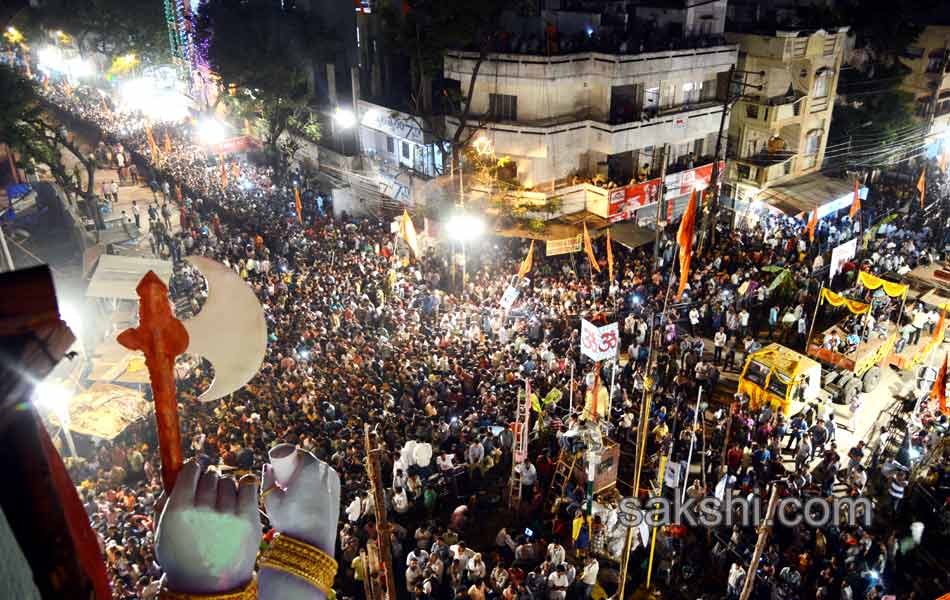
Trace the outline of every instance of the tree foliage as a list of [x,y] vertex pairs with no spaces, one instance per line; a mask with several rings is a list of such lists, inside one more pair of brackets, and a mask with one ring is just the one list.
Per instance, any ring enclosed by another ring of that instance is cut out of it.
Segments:
[[928,8],[926,0],[906,0],[898,5],[888,0],[846,0],[837,6],[843,23],[849,25],[858,38],[858,47],[870,47],[878,59],[885,64],[893,65],[908,46],[912,46],[924,28],[915,21],[915,15]]
[[[388,6],[383,9],[384,29],[390,46],[401,50],[409,60],[412,82],[409,109],[427,132],[451,146],[454,161],[459,160],[460,150],[466,146],[474,133],[474,129],[466,127],[472,122],[471,105],[472,93],[481,67],[492,47],[502,12],[515,4],[507,0],[405,0],[406,9],[401,14]],[[430,88],[432,81],[442,75],[444,53],[451,49],[464,49],[479,52],[468,87],[464,90],[445,89],[438,105],[433,107]],[[450,137],[444,130],[444,121],[435,117],[442,114],[454,117],[461,125]]]
[[[94,192],[94,184],[96,165],[94,158],[83,154],[79,145],[51,115],[42,98],[38,96],[33,85],[18,72],[0,63],[0,87],[4,92],[0,97],[0,138],[18,154],[21,166],[28,167],[33,163],[45,165],[57,183],[66,193],[79,195],[84,199],[90,217],[96,220]],[[85,187],[77,173],[69,173],[64,163],[64,152],[70,152],[86,172]]]
[[96,52],[104,55],[110,59],[130,53],[157,62],[168,59],[168,38],[162,2],[158,0],[83,0],[79,2],[68,0],[48,0],[20,14],[17,25],[30,32],[32,37],[43,31],[61,31],[74,39],[80,52],[86,55]]
[[232,100],[227,100],[245,119],[250,113],[263,121],[262,134],[264,144],[280,177],[285,170],[287,157],[282,155],[279,139],[292,123],[310,124],[308,104],[312,96],[312,84],[315,58],[328,54],[332,37],[312,14],[269,2],[233,2],[229,0],[211,0],[202,6],[198,22],[199,36],[208,43],[208,62],[225,87],[236,89]]

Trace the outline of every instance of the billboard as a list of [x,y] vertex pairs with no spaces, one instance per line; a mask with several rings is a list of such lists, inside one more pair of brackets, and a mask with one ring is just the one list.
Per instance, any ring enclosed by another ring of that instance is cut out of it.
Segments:
[[582,319],[580,341],[580,346],[581,353],[595,361],[607,360],[617,356],[620,341],[618,323],[616,322],[599,327],[586,320]]
[[[660,178],[611,190],[609,194],[609,210],[608,219],[612,222],[620,222],[632,218],[637,209],[652,204],[658,200]],[[696,168],[668,175],[665,179],[665,190],[664,199],[671,200],[688,194],[695,188],[707,188],[711,183],[713,162]],[[720,160],[719,169],[721,174],[725,168],[725,163]]]

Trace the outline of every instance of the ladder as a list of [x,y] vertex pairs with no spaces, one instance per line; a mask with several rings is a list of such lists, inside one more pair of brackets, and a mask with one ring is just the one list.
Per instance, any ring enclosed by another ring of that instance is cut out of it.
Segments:
[[577,454],[568,452],[562,449],[559,455],[555,470],[552,478],[551,485],[548,496],[548,500],[552,510],[556,504],[555,500],[563,495],[568,483],[572,477],[577,460]]
[[520,507],[522,496],[522,476],[518,466],[527,458],[528,440],[528,428],[530,420],[530,385],[526,385],[525,393],[518,396],[516,407],[515,420],[512,424],[513,434],[513,449],[514,459],[512,463],[512,470],[509,482],[509,509],[516,509]]

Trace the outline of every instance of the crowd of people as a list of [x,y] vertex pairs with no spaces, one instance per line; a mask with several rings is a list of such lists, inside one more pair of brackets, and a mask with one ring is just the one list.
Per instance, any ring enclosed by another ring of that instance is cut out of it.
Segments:
[[[612,281],[565,256],[537,260],[525,279],[514,280],[526,247],[518,242],[490,239],[470,261],[467,280],[459,286],[450,256],[434,247],[415,257],[386,223],[334,213],[307,201],[298,219],[292,188],[268,168],[233,158],[224,168],[192,141],[187,123],[170,128],[171,151],[149,145],[141,116],[124,112],[94,89],[51,86],[44,92],[62,111],[99,129],[107,146],[122,145],[153,190],[162,222],[177,214],[173,261],[189,254],[209,256],[229,266],[252,286],[264,306],[268,329],[268,353],[255,380],[231,397],[209,405],[194,401],[212,375],[199,363],[178,381],[185,451],[229,472],[258,472],[275,440],[288,441],[311,451],[339,471],[343,493],[338,552],[338,594],[362,598],[364,579],[378,572],[379,564],[360,560],[360,551],[375,555],[376,519],[364,465],[364,426],[382,443],[382,472],[392,523],[392,558],[399,597],[525,600],[591,598],[597,587],[617,587],[606,573],[623,547],[616,499],[599,497],[594,518],[585,519],[586,491],[580,483],[554,484],[559,455],[579,449],[575,441],[594,365],[579,355],[579,319],[621,322],[623,359],[597,375],[612,393],[606,432],[621,445],[622,461],[633,455],[646,379],[652,380],[644,481],[656,474],[661,455],[683,461],[695,446],[700,465],[677,482],[692,498],[712,494],[715,483],[766,499],[773,484],[786,496],[843,493],[863,493],[878,485],[878,504],[896,518],[866,526],[831,523],[824,528],[777,528],[755,568],[753,597],[872,599],[910,590],[902,576],[912,544],[903,539],[908,519],[900,504],[908,479],[883,435],[872,449],[855,442],[842,465],[833,408],[819,404],[792,416],[721,397],[719,384],[724,370],[737,370],[747,354],[773,338],[803,349],[807,321],[828,268],[821,261],[841,234],[857,229],[848,214],[823,218],[811,243],[804,221],[769,215],[748,229],[719,229],[717,242],[694,259],[686,294],[666,311],[668,280],[675,272],[675,223],[667,226],[656,263],[650,249],[615,249],[617,277]],[[154,502],[161,490],[153,423],[142,421],[71,467],[103,546],[116,598],[155,598],[161,570],[153,552]],[[656,555],[671,593],[694,581],[693,594],[739,597],[757,540],[754,525],[712,530],[675,525],[661,528]],[[948,228],[923,224],[914,210],[870,241],[865,260],[843,270],[844,278],[889,262],[916,265],[943,254]],[[523,501],[511,511],[503,510],[514,456],[510,424],[526,382],[537,399],[528,458],[519,468]],[[922,456],[940,439],[946,418],[929,413],[911,443]],[[864,202],[864,224],[878,222],[894,197],[880,187]],[[629,581],[632,587],[645,580],[647,544],[637,534]],[[498,302],[511,282],[521,290],[513,309],[504,311]],[[782,285],[774,285],[776,270],[787,270]],[[201,295],[198,281],[185,292]],[[707,401],[694,402],[701,387]]]

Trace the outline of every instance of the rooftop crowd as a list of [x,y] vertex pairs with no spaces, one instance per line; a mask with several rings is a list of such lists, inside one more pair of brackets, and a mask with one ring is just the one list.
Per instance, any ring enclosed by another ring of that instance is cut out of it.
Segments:
[[[364,466],[363,428],[367,424],[384,446],[382,471],[392,522],[394,578],[401,598],[557,600],[592,597],[596,586],[616,588],[607,571],[623,544],[615,500],[603,497],[590,521],[581,518],[586,494],[581,484],[567,484],[551,518],[549,491],[561,448],[570,448],[593,364],[579,356],[579,318],[620,321],[624,359],[616,368],[609,432],[621,444],[621,462],[632,456],[651,345],[655,356],[655,392],[649,418],[645,480],[654,476],[660,454],[685,459],[692,440],[701,450],[703,466],[679,482],[691,497],[709,496],[725,471],[726,486],[766,498],[773,483],[786,495],[872,494],[880,516],[871,527],[831,524],[822,528],[776,528],[758,565],[752,597],[870,599],[892,594],[909,598],[916,556],[906,528],[912,517],[901,500],[909,480],[893,459],[901,440],[875,435],[875,446],[837,447],[835,411],[820,404],[788,417],[740,398],[732,414],[716,389],[725,371],[738,371],[747,353],[775,338],[801,350],[831,248],[858,229],[845,212],[822,219],[812,243],[802,220],[770,215],[741,230],[720,229],[716,243],[695,259],[686,295],[662,314],[675,257],[675,223],[667,226],[655,269],[651,249],[615,249],[617,278],[612,281],[569,256],[537,258],[510,313],[498,304],[527,249],[525,244],[491,238],[470,259],[468,281],[459,286],[446,253],[434,248],[414,258],[385,222],[333,213],[329,203],[306,202],[298,223],[292,191],[268,169],[238,158],[228,161],[228,182],[220,178],[221,167],[192,141],[187,123],[170,128],[172,150],[152,157],[140,116],[123,112],[91,89],[51,86],[46,93],[62,110],[102,131],[103,143],[129,153],[156,194],[156,220],[167,221],[153,249],[179,261],[186,254],[206,255],[232,267],[254,290],[264,306],[269,336],[267,355],[258,375],[231,398],[207,405],[194,401],[212,375],[199,365],[178,381],[185,456],[199,456],[229,472],[259,471],[276,439],[306,448],[340,472],[343,494],[338,546],[338,594],[361,599],[364,579],[379,566],[360,562],[360,551],[375,546],[375,517]],[[141,421],[72,469],[104,549],[116,598],[155,598],[161,570],[152,550],[155,499],[161,492],[154,424]],[[659,531],[657,562],[673,575],[660,584],[673,595],[738,598],[755,544],[755,527],[700,529],[672,525]],[[912,210],[880,229],[865,253],[844,267],[844,288],[860,267],[880,273],[942,257],[948,230],[941,200],[936,217]],[[500,510],[513,458],[510,424],[526,380],[544,408],[533,414],[529,460],[520,468],[524,495],[517,511]],[[937,444],[947,421],[924,405],[921,427],[910,442],[921,455]],[[874,187],[860,214],[865,224],[879,222],[905,190]],[[646,545],[636,536],[629,585],[645,580]],[[769,288],[776,275],[765,266],[788,268],[788,284]],[[706,391],[698,426],[692,428],[698,388]],[[413,442],[430,445],[431,451],[404,452]],[[948,484],[945,463],[933,490]],[[943,183],[927,188],[935,198],[946,192]],[[609,366],[599,378],[610,381]]]

